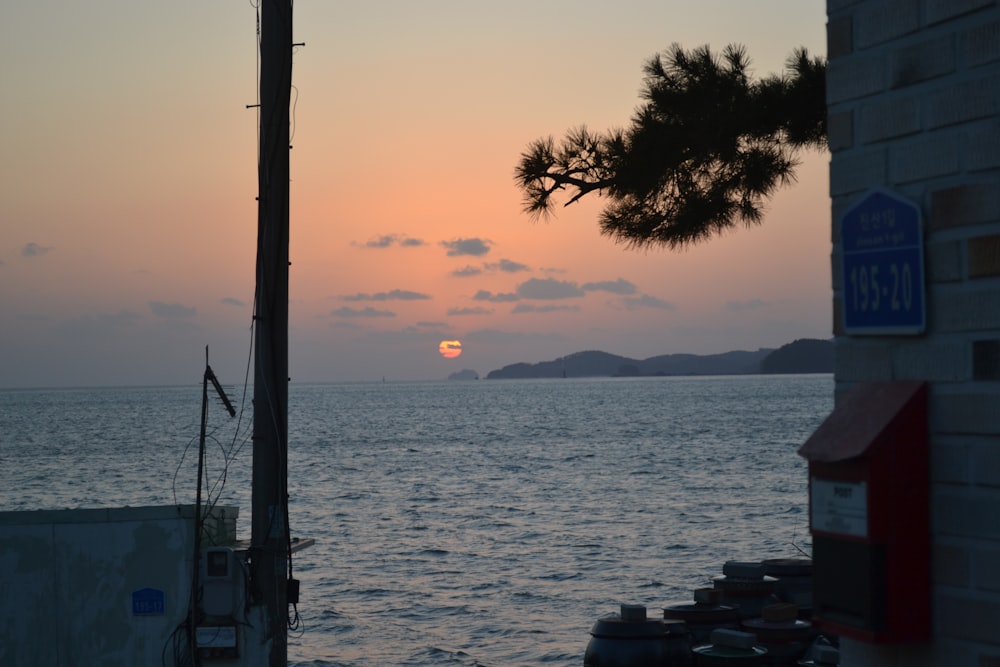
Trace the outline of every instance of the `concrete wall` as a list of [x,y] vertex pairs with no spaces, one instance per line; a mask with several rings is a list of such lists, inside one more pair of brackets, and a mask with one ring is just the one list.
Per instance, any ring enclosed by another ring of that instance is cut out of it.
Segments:
[[[860,380],[923,379],[930,383],[933,642],[918,646],[875,646],[844,640],[843,665],[922,665],[1000,667],[1000,6],[996,0],[828,0],[828,91],[833,237],[834,333],[836,337],[836,379],[838,395]],[[841,274],[838,222],[843,212],[871,186],[881,186],[915,202],[923,212],[927,295],[927,333],[914,337],[846,336],[841,315],[844,280]]]
[[[191,506],[148,507],[0,513],[0,665],[132,667],[136,665],[160,665],[163,655],[173,665],[171,634],[187,617],[191,591],[195,508]],[[215,517],[225,513],[227,529],[215,527],[203,542],[235,541],[236,508],[214,508]],[[135,610],[132,596],[144,588],[162,592],[162,607]]]

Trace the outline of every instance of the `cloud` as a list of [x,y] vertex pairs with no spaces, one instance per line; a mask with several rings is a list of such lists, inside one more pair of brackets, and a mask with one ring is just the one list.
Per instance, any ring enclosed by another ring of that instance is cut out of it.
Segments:
[[438,329],[447,326],[446,322],[419,321],[415,323],[417,327],[425,328]]
[[221,304],[241,307],[245,307],[247,304],[243,301],[239,299],[231,297],[225,297],[221,299]]
[[42,246],[33,242],[29,242],[22,248],[21,253],[23,257],[35,257],[42,256],[53,250],[54,248],[50,246]]
[[194,308],[175,303],[168,303],[156,301],[151,301],[148,305],[155,316],[167,319],[189,318],[196,316],[196,309]]
[[637,287],[632,283],[622,278],[615,281],[605,281],[584,283],[581,287],[584,291],[600,291],[607,292],[619,295],[629,295],[637,293]]
[[404,301],[423,300],[431,299],[430,295],[406,290],[395,289],[388,292],[380,292],[372,294],[364,293],[360,293],[353,295],[347,295],[340,297],[346,301],[379,301],[400,300]]
[[482,274],[483,270],[477,267],[467,265],[466,267],[455,270],[451,273],[452,276],[461,278],[477,276]]
[[554,341],[560,341],[568,339],[565,335],[553,332],[542,333],[517,331],[506,331],[494,329],[484,329],[467,332],[461,339],[467,344],[472,343],[479,345],[508,345],[525,342]]
[[367,248],[377,249],[388,248],[398,244],[401,247],[417,247],[425,245],[424,240],[401,236],[396,234],[386,234],[377,236],[368,240],[362,245]]
[[391,247],[396,241],[395,235],[382,235],[368,240],[364,245],[369,248],[384,248]]
[[380,310],[370,307],[366,307],[362,309],[358,309],[349,307],[344,307],[331,311],[331,316],[342,318],[367,318],[390,317],[395,317],[395,313],[384,310]]
[[742,312],[759,309],[767,306],[768,303],[760,299],[749,299],[751,300],[739,301],[729,301],[726,305],[726,310],[732,312]]
[[575,312],[579,311],[579,307],[574,305],[563,305],[549,304],[537,306],[532,304],[520,303],[511,310],[511,314],[536,313],[565,312]]
[[670,302],[648,295],[642,295],[637,297],[627,297],[620,300],[627,310],[633,310],[651,308],[671,311],[676,309],[676,305]]
[[497,303],[518,301],[520,298],[517,294],[511,293],[499,293],[495,294],[487,290],[479,290],[472,298],[473,300],[482,301],[487,301]]
[[[506,259],[502,259],[497,262],[484,263],[481,268],[470,265],[452,272],[453,276],[462,278],[480,275],[487,271],[494,272],[514,273],[531,270],[527,265]],[[449,252],[449,256],[453,253]]]
[[517,293],[521,298],[544,300],[575,298],[584,296],[584,292],[575,282],[562,281],[554,279],[547,279],[531,278],[517,287]]
[[447,314],[451,316],[478,315],[487,315],[492,313],[494,309],[490,309],[481,307],[466,307],[464,308],[454,308],[448,309]]
[[467,239],[457,239],[450,241],[442,241],[441,246],[447,249],[447,256],[483,256],[490,252],[491,241],[475,238],[469,238]]
[[530,270],[527,265],[506,259],[501,259],[499,262],[486,264],[485,266],[488,270],[495,271],[499,271],[509,273],[513,273]]

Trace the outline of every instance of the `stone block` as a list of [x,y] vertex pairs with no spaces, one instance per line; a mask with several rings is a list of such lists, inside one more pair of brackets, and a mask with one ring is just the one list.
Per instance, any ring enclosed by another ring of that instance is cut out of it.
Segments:
[[1000,647],[1000,633],[996,632],[1000,625],[1000,601],[977,598],[942,595],[937,601],[935,615],[938,620],[941,633],[946,637],[979,642]]
[[1000,381],[1000,340],[977,340],[972,343],[972,353],[973,379],[977,381]]
[[973,483],[984,487],[1000,488],[1000,437],[995,437],[979,441],[972,450],[971,462],[973,474]]
[[845,101],[869,96],[884,91],[887,86],[888,78],[883,54],[875,54],[870,56],[843,58],[829,61],[827,69],[827,103],[833,105]]
[[956,56],[955,39],[953,35],[946,35],[904,47],[893,52],[890,58],[890,87],[898,88],[943,76],[954,72],[956,67]]
[[[974,393],[970,392],[938,395],[934,396],[931,401],[931,421],[932,429],[935,433],[944,434],[987,435],[992,436],[1000,434],[1000,412],[997,408],[1000,403],[1000,396],[986,392]],[[1000,537],[1000,522],[996,522],[997,537]],[[1000,505],[998,505],[998,516],[1000,516]]]
[[927,22],[932,25],[952,19],[977,10],[995,5],[995,0],[927,0]]
[[966,168],[971,171],[1000,168],[1000,127],[994,121],[984,124],[975,126],[967,130],[966,140],[967,144],[965,152]]
[[856,15],[856,42],[858,51],[914,32],[920,28],[920,0],[881,0],[866,3],[859,8]]
[[893,378],[900,380],[925,380],[931,382],[951,382],[966,381],[971,378],[970,357],[968,344],[964,341],[944,342],[930,342],[923,339],[915,338],[893,344],[891,348],[893,363]]
[[832,155],[830,167],[830,195],[835,196],[860,192],[874,186],[887,184],[887,154],[885,149],[878,148],[863,152],[841,153]]
[[1000,235],[993,234],[982,236],[974,237],[967,240],[968,278],[973,279],[1000,276]]
[[828,136],[828,146],[832,152],[851,148],[854,144],[853,132],[854,134],[853,111],[851,110],[829,113],[827,120]]
[[892,184],[909,183],[959,173],[959,144],[957,139],[950,135],[932,135],[928,138],[921,138],[906,142],[894,142],[890,148],[889,179]]
[[860,109],[858,134],[861,144],[867,144],[891,138],[914,134],[920,131],[920,105],[918,99],[910,96],[904,97],[897,96],[885,101],[881,100],[875,103],[863,105]]
[[958,241],[946,241],[948,242],[927,243],[924,248],[925,262],[928,283],[942,283],[959,281],[963,279],[962,260],[962,244]]
[[966,588],[971,585],[972,573],[971,556],[968,549],[952,545],[940,544],[933,544],[932,549],[932,578],[936,584],[961,588]]
[[931,230],[938,230],[970,225],[1000,221],[1000,183],[972,183],[938,190],[931,193],[931,212],[927,227]]
[[972,537],[995,540],[1000,537],[1000,522],[995,521],[995,517],[1000,513],[1000,494],[993,490],[963,490],[937,496],[932,504],[934,517],[935,534],[962,537]]
[[835,375],[838,381],[845,382],[857,382],[895,379],[893,375],[893,361],[890,347],[878,339],[870,340],[855,338],[838,341],[835,358]]
[[993,21],[970,28],[964,35],[963,59],[967,66],[973,67],[1000,60],[1000,21]]
[[933,291],[928,310],[929,326],[933,331],[942,333],[955,332],[974,333],[1000,329],[1000,291],[996,288],[985,288],[980,290],[960,289],[937,290]]
[[853,51],[853,22],[851,16],[844,16],[839,18],[831,19],[827,25],[827,58],[833,59],[848,55]]
[[832,336],[837,337],[844,336],[845,334],[843,324],[843,306],[841,298],[835,297],[832,302]]
[[982,118],[991,118],[997,115],[1000,105],[1000,78],[993,76],[959,82],[940,89],[928,94],[925,108],[927,128],[935,128],[947,126]]
[[972,556],[972,561],[975,574],[975,587],[981,590],[997,592],[1000,592],[1000,567],[997,567],[997,563],[1000,563],[1000,549],[976,549]]
[[931,459],[930,473],[932,482],[937,485],[972,484],[972,452],[973,446],[965,436],[951,437],[935,437],[930,447]]

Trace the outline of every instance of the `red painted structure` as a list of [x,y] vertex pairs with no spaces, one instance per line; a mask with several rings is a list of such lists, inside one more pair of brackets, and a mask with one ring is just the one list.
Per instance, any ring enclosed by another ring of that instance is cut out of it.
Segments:
[[930,604],[929,466],[927,385],[921,381],[865,382],[854,387],[798,451],[809,463],[810,499],[810,526],[813,538],[813,622],[824,632],[872,643],[908,643],[928,641],[931,633]]

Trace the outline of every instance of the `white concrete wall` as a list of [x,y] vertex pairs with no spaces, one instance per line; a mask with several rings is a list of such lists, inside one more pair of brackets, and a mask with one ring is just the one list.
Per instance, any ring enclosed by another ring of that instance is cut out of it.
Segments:
[[[164,652],[169,664],[173,664],[170,636],[186,620],[191,592],[195,511],[193,506],[148,507],[0,513],[0,665],[133,667],[137,665],[160,665]],[[164,592],[163,612],[147,615],[133,613],[132,593],[148,587]],[[231,538],[235,539],[236,508],[215,508],[233,519]]]
[[[938,666],[1000,667],[1000,6],[996,0],[828,0],[828,99],[830,131],[834,307],[837,394],[864,380],[923,379],[930,382],[932,569],[933,641],[921,646],[872,646],[844,640],[842,664],[850,666]],[[917,203],[923,212],[928,332],[918,337],[845,336],[841,323],[844,276],[840,276],[839,218],[867,187],[882,186]]]

